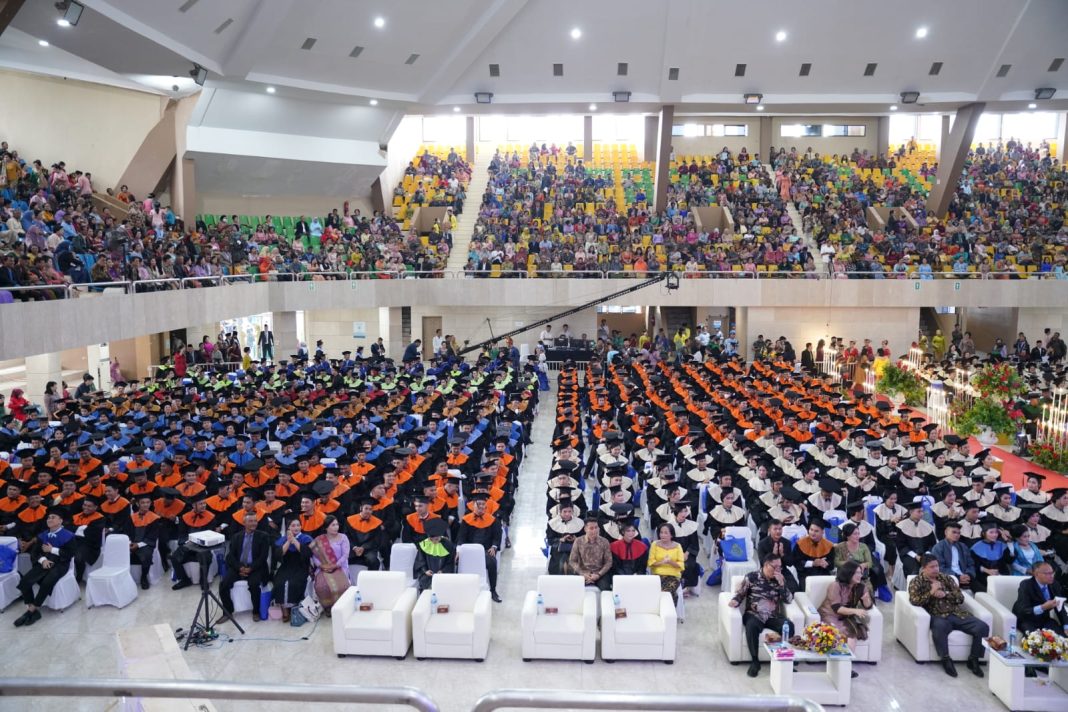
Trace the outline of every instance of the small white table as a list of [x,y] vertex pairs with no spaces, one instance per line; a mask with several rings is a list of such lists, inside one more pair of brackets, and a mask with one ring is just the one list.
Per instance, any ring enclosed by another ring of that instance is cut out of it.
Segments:
[[[825,655],[792,647],[794,654],[792,659],[777,659],[776,655],[779,645],[764,644],[771,661],[770,666],[770,680],[773,691],[779,695],[797,695],[824,705],[848,705],[850,701],[852,664],[854,657],[851,653],[839,655]],[[824,662],[827,668],[822,671],[794,671],[794,662]]]
[[[1007,652],[999,652],[989,648],[983,641],[989,652],[989,690],[1012,711],[1023,710],[1037,712],[1061,712],[1068,709],[1068,662],[1044,663],[1017,649],[1012,658],[1007,657]],[[1048,679],[1026,678],[1025,669],[1048,665],[1050,673]]]

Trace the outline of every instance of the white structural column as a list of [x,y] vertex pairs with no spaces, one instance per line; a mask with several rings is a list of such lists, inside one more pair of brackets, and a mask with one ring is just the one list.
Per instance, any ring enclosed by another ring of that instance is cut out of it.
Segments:
[[[399,362],[407,344],[403,343],[402,332],[402,307],[380,307],[379,312],[379,334],[383,341],[386,348],[386,355]],[[369,346],[367,350],[369,355]]]
[[275,340],[274,355],[274,361],[290,360],[290,355],[296,353],[299,346],[297,332],[297,315],[295,311],[286,311],[284,312],[274,312],[272,320]]
[[[86,347],[87,353],[87,371],[95,377],[98,389],[108,391],[113,387],[110,375],[110,349],[107,343],[101,344],[92,344]],[[128,379],[135,379],[140,378],[132,372],[133,364],[128,364],[126,370],[131,372],[122,374]]]
[[[49,381],[54,381],[58,384],[62,382],[60,352],[53,352],[27,357],[25,361],[26,388],[25,397],[31,402],[43,406],[45,387]],[[77,385],[72,383],[72,388]]]

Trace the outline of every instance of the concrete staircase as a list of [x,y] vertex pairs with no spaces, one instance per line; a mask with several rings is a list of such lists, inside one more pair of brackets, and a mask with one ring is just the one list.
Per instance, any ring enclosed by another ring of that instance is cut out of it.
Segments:
[[467,188],[467,197],[462,214],[457,218],[457,226],[453,233],[453,247],[446,268],[449,271],[461,272],[467,264],[469,244],[480,209],[482,198],[488,183],[489,174],[488,169],[493,157],[493,151],[488,149],[479,153],[476,148],[476,155],[472,170],[471,180]]

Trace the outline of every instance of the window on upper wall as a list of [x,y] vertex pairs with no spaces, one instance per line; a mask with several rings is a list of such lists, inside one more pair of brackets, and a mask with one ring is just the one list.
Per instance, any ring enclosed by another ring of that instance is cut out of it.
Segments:
[[632,314],[641,314],[643,308],[639,306],[601,305],[597,307],[597,313],[609,313]]
[[863,137],[866,133],[866,127],[862,125],[828,124],[823,124],[821,135],[824,137]]
[[780,133],[781,137],[818,137],[822,135],[822,125],[816,124],[783,124],[780,128]]
[[710,135],[714,137],[743,137],[748,136],[748,124],[713,124],[708,128],[712,129]]
[[674,124],[672,127],[672,136],[685,137],[701,137],[707,135],[706,130],[706,125],[695,123],[689,123],[685,124]]

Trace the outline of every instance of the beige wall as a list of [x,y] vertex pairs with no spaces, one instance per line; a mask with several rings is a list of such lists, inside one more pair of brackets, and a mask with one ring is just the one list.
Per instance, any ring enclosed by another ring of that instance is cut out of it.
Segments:
[[[816,152],[828,155],[850,153],[856,148],[862,151],[867,150],[872,154],[876,153],[878,136],[877,117],[802,117],[788,116],[786,117],[772,117],[772,134],[770,145],[777,149],[783,147],[788,150],[795,147],[802,153],[810,147]],[[794,138],[781,136],[781,125],[786,124],[832,124],[864,125],[866,129],[865,137],[839,137],[835,138],[807,137]]]
[[[466,339],[473,345],[491,338],[491,333],[496,336],[567,310],[567,305],[546,307],[457,307],[439,306],[412,308],[412,320],[413,338],[420,338],[422,316],[441,316],[443,335],[453,334],[462,348]],[[598,314],[592,308],[552,322],[554,334],[560,333],[564,323],[568,323],[571,334],[576,337],[585,332],[589,338],[595,338]],[[532,354],[540,332],[545,327],[537,327],[514,337],[516,345],[528,344]]]
[[4,101],[0,102],[0,128],[4,139],[28,162],[39,159],[47,166],[61,160],[66,162],[69,172],[78,169],[92,173],[94,186],[100,191],[117,187],[116,183],[146,136],[162,115],[161,96],[101,85],[16,72],[0,71],[0,85],[3,89]]
[[974,307],[965,309],[964,330],[971,332],[977,348],[981,351],[986,351],[992,348],[996,338],[1001,338],[1011,345],[1015,338],[1017,331],[1017,321],[1022,312],[1032,310],[1023,310],[1011,307]]
[[[324,349],[330,358],[339,358],[342,350],[356,351],[357,346],[363,346],[366,354],[370,356],[370,347],[380,335],[380,309],[330,309],[309,311],[305,312],[305,333],[310,352],[314,351],[316,339],[323,339]],[[356,320],[366,322],[366,338],[353,338],[353,324]],[[394,355],[399,358],[399,353]]]
[[1051,332],[1060,332],[1063,338],[1068,332],[1068,309],[1020,309],[1016,330],[1003,337],[1011,346],[1011,341],[1015,339],[1016,331],[1023,331],[1032,345],[1037,339],[1045,341],[1044,328],[1050,328]]
[[[219,215],[258,215],[291,216],[296,217],[302,215],[323,217],[336,207],[341,214],[344,200],[339,198],[326,196],[248,196],[232,194],[197,193],[197,214],[208,213]],[[371,215],[373,211],[369,199],[349,198],[350,212],[359,209],[365,215]]]
[[696,155],[707,156],[719,153],[725,145],[733,154],[739,152],[743,147],[751,154],[759,153],[760,135],[759,119],[749,119],[740,117],[690,116],[682,116],[676,115],[673,123],[677,125],[691,123],[713,124],[717,123],[732,124],[748,124],[748,135],[744,137],[689,137],[675,136],[671,137],[671,144],[677,157],[681,155]]
[[896,357],[907,352],[909,346],[916,337],[919,321],[919,308],[836,308],[828,309],[793,307],[749,307],[748,312],[748,345],[760,335],[774,340],[783,335],[791,342],[799,354],[806,342],[816,343],[827,335],[843,337],[846,341],[856,340],[859,346],[865,338],[871,339],[875,348],[883,338],[889,340],[892,356]]

